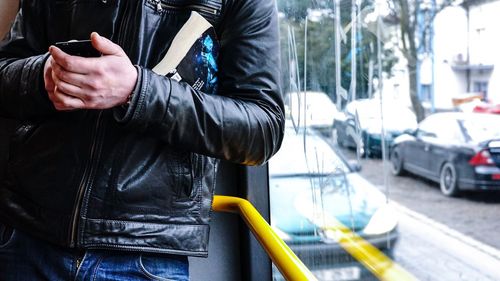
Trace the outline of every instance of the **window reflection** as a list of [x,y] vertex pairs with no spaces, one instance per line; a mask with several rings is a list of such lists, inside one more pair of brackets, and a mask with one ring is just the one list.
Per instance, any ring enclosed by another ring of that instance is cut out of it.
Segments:
[[[326,231],[331,225],[329,221],[335,220],[380,249],[389,256],[393,256],[393,247],[397,239],[397,219],[391,206],[387,205],[385,197],[378,189],[360,176],[356,171],[357,166],[349,162],[316,132],[302,129],[297,133],[292,126],[288,125],[282,147],[270,162],[269,168],[270,182],[271,224],[277,233],[320,280],[357,280],[361,278],[373,278],[368,270],[362,266],[339,245],[335,232]],[[275,270],[275,280],[281,280],[279,273]]]
[[[321,280],[361,280],[375,278],[345,252],[340,251],[334,239],[326,234],[322,227],[327,216],[335,217],[353,231],[372,241],[366,223],[377,217],[378,225],[382,221],[395,228],[379,232],[380,243],[372,242],[418,278],[424,280],[458,280],[466,276],[468,280],[500,280],[500,272],[492,269],[500,265],[500,240],[486,230],[494,226],[500,203],[500,137],[498,129],[499,103],[497,71],[498,53],[494,35],[499,28],[496,15],[500,12],[500,1],[390,1],[334,0],[330,1],[278,0],[282,50],[283,88],[288,127],[282,150],[269,164],[271,203],[271,223]],[[486,259],[493,267],[480,266],[467,258],[476,255]],[[377,191],[366,197],[358,189]],[[488,249],[489,257],[483,256],[478,249]],[[443,112],[456,111],[457,115],[448,115]],[[449,264],[458,269],[450,273]]]

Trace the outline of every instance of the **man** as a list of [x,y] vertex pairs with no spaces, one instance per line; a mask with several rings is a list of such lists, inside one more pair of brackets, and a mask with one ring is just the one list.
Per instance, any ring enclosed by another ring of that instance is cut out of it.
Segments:
[[[206,256],[211,202],[214,189],[218,158],[249,165],[264,164],[278,149],[282,139],[284,123],[283,108],[279,90],[279,47],[275,3],[267,0],[212,0],[208,1],[112,0],[27,0],[21,2],[21,9],[8,36],[0,45],[0,115],[21,122],[11,137],[5,177],[0,184],[0,280],[187,280],[188,268],[186,256]],[[220,44],[217,95],[210,95],[197,90],[185,83],[156,74],[151,70],[166,52],[174,36],[189,16],[191,10],[197,11],[215,26]],[[90,38],[93,45],[103,56],[95,58],[72,56],[53,46],[55,42]]]

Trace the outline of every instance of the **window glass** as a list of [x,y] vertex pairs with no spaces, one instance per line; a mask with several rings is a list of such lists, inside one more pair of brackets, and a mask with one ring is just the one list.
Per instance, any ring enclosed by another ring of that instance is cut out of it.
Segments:
[[301,175],[309,175],[339,173],[344,173],[348,172],[348,168],[346,164],[335,152],[329,144],[313,131],[307,132],[305,131],[297,132],[291,127],[287,127],[285,132],[286,136],[282,144],[280,151],[275,155],[269,168],[270,177]]
[[469,118],[459,119],[458,122],[466,138],[471,141],[478,142],[480,141],[496,139],[500,137],[500,126],[492,125],[491,122],[500,122],[500,116],[477,115],[479,116],[472,116]]
[[457,141],[463,141],[463,136],[461,131],[459,127],[459,123],[455,120],[451,119],[442,123],[442,125],[441,129],[437,131],[437,136],[450,143]]
[[[282,148],[269,163],[269,185],[272,227],[319,280],[371,280],[384,279],[372,269],[387,264],[385,259],[370,269],[363,259],[352,255],[338,231],[344,226],[352,237],[361,238],[417,280],[500,280],[500,239],[496,232],[500,202],[500,74],[496,69],[500,67],[500,41],[494,39],[499,30],[500,1],[413,1],[337,0],[327,1],[305,0],[277,0],[281,44],[282,84],[287,126]],[[274,280],[282,280],[281,274],[274,269]]]
[[448,140],[453,139],[455,134],[456,134],[458,129],[456,120],[447,117],[441,118],[434,118],[431,116],[426,119],[422,121],[419,127],[419,133],[418,131],[419,136],[424,137],[441,138],[439,139]]

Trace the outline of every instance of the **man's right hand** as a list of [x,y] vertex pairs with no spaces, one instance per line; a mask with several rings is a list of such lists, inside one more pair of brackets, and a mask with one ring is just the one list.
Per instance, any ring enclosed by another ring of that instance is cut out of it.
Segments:
[[94,32],[90,36],[93,47],[103,55],[99,57],[83,57],[70,55],[55,46],[49,48],[50,56],[44,68],[44,77],[45,87],[48,93],[48,97],[52,102],[56,110],[63,111],[81,109],[108,109],[120,105],[126,104],[136,84],[138,77],[138,72],[122,48],[108,39]]
[[45,63],[43,73],[45,88],[49,96],[53,95],[55,90],[55,85],[54,81],[52,77],[52,56],[49,56]]

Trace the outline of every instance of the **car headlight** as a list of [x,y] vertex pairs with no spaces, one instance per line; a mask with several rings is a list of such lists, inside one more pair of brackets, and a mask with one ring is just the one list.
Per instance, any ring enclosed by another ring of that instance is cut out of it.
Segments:
[[393,207],[388,204],[381,207],[374,213],[369,222],[363,230],[363,233],[367,235],[378,235],[390,232],[397,226],[398,222],[398,218],[395,211]]
[[288,241],[292,240],[292,237],[277,227],[276,226],[272,226],[273,231],[284,241]]

